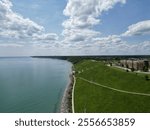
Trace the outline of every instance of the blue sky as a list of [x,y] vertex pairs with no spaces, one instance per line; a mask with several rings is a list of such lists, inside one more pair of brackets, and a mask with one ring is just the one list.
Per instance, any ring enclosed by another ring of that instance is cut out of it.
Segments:
[[13,10],[27,18],[29,18],[39,24],[45,27],[46,31],[51,31],[55,33],[61,33],[61,32],[63,28],[61,24],[65,19],[65,18],[62,12],[65,7],[67,3],[67,1],[65,0],[20,0],[12,0],[13,5]]
[[41,55],[115,55],[125,55],[132,54],[130,55],[150,54],[150,7],[149,9],[150,1],[148,0],[86,0],[34,0],[0,0],[0,56],[18,56]]

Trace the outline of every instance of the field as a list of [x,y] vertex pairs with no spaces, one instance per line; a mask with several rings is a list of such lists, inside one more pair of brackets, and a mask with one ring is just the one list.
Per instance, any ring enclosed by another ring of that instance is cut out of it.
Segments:
[[100,113],[110,113],[110,112],[114,113],[118,112],[123,113],[130,112],[128,113],[146,112],[144,113],[150,112],[150,80],[146,80],[144,74],[138,74],[131,72],[126,72],[125,70],[121,70],[116,68],[106,66],[103,62],[91,60],[85,60],[75,64],[75,69],[76,73],[75,75],[76,79],[75,92],[74,91],[75,99],[75,112],[80,113],[78,112],[84,113],[82,112],[93,113],[97,112]]

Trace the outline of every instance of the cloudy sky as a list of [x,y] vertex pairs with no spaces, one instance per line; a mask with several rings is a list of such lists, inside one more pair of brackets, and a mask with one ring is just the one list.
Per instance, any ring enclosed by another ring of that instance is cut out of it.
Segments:
[[149,6],[150,4],[150,0],[0,0],[0,56],[19,56],[42,55],[138,55],[146,55],[150,54],[150,10]]

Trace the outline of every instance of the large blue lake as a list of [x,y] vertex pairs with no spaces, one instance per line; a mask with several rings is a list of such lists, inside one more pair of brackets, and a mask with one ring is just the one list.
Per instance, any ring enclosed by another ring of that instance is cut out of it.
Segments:
[[30,112],[35,113],[39,112],[43,113],[52,112],[59,112],[60,105],[63,94],[65,89],[69,82],[69,75],[71,72],[71,63],[70,63],[66,61],[53,59],[44,59],[25,57],[21,57],[23,58],[0,58],[0,111],[1,113],[5,112],[9,113],[10,112],[21,113],[23,112],[28,113]]

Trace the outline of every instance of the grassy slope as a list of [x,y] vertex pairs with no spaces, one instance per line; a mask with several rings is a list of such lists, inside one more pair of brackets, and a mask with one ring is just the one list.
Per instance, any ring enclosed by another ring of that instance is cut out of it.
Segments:
[[103,65],[103,63],[97,62],[88,61],[84,61],[80,63],[76,65],[75,64],[76,71],[82,71],[83,69],[83,73],[77,74],[76,73],[77,80],[75,90],[75,111],[78,112],[150,112],[150,97],[134,95],[122,93],[117,92],[103,88],[99,86],[94,85],[80,79],[77,77],[82,77],[101,84],[111,87],[115,88],[132,92],[149,93],[150,93],[150,81],[146,81],[144,77],[144,75],[137,75],[134,73],[128,73],[124,71],[116,70],[118,69],[108,67]]

